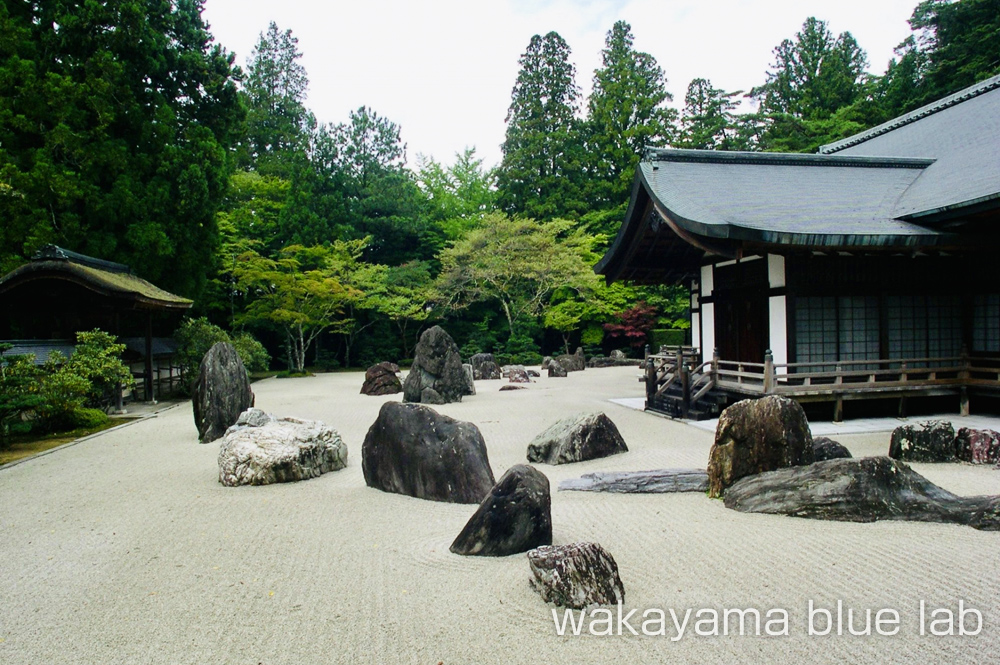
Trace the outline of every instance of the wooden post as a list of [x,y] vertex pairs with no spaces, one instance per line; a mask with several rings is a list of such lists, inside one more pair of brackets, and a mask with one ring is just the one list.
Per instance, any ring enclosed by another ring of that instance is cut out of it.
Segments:
[[691,394],[690,393],[690,373],[689,369],[686,365],[681,367],[681,383],[683,399],[681,418],[687,418],[691,404],[690,403]]
[[899,398],[898,411],[898,418],[906,418],[907,408],[907,397],[904,395]]
[[764,362],[763,390],[764,394],[769,394],[773,392],[774,386],[774,370],[773,355],[771,349],[767,349],[765,353]]
[[655,365],[655,360],[652,358],[647,358],[646,365],[646,408],[649,409],[653,407],[653,401],[657,388],[657,373]]
[[712,383],[713,387],[718,385],[719,358],[718,349],[714,347],[713,353],[711,369],[712,375]]
[[967,386],[963,385],[960,389],[960,416],[966,417],[970,415],[970,409],[968,391]]
[[144,392],[145,401],[150,402],[154,400],[153,388],[152,341],[152,313],[148,313],[146,323],[145,348],[145,366],[144,364],[145,380]]
[[839,423],[843,421],[843,400],[841,396],[837,395],[834,406],[833,422]]
[[650,354],[650,345],[647,343],[644,348],[644,359],[648,359],[648,358]]

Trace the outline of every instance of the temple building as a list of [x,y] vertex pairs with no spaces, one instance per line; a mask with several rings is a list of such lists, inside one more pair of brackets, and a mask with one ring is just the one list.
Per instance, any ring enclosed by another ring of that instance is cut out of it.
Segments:
[[683,283],[691,287],[692,347],[654,356],[647,388],[647,408],[690,417],[710,416],[724,400],[778,392],[803,401],[832,401],[836,420],[843,414],[843,400],[895,397],[904,411],[908,396],[956,395],[961,412],[968,412],[970,396],[1000,395],[1000,277],[991,260],[1000,243],[1000,75],[866,131],[821,148],[818,155],[650,149],[639,164],[626,217],[610,249],[594,269],[609,281],[627,280],[642,284]]

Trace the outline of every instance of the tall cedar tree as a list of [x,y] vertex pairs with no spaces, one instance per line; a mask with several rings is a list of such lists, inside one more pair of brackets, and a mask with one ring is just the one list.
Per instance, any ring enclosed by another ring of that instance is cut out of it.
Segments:
[[224,193],[229,167],[227,154],[244,114],[235,83],[239,75],[231,55],[215,44],[201,18],[203,0],[108,0],[104,2],[33,1],[0,4],[0,195],[0,273],[25,260],[44,243],[57,243],[73,250],[130,264],[139,275],[183,295],[196,296],[204,284],[217,241],[215,214]]
[[666,89],[666,77],[653,56],[634,49],[631,27],[626,21],[618,21],[607,34],[605,47],[602,51],[602,66],[594,72],[593,89],[588,102],[589,147],[588,180],[591,185],[588,200],[591,208],[605,209],[618,207],[629,198],[634,171],[646,146],[665,146],[675,135],[676,111],[663,105],[673,99]]
[[247,64],[247,73],[244,91],[247,108],[246,134],[240,152],[241,167],[268,175],[287,177],[291,175],[296,154],[306,150],[310,128],[316,123],[304,105],[309,81],[306,71],[299,61],[302,55],[298,48],[298,41],[290,30],[280,31],[275,23],[271,22],[266,33],[261,33]]
[[681,127],[680,136],[674,147],[690,149],[723,150],[732,150],[739,149],[736,126],[736,110],[740,104],[734,98],[742,94],[742,91],[730,92],[714,88],[709,80],[697,77],[689,84],[685,98],[685,105],[681,114]]
[[558,33],[550,32],[543,37],[538,35],[532,37],[526,51],[519,60],[521,68],[512,92],[512,99],[506,119],[507,127],[505,140],[502,146],[503,156],[498,172],[499,206],[509,214],[520,214],[544,220],[559,217],[576,218],[585,208],[581,188],[583,177],[581,165],[583,149],[578,118],[580,92],[575,83],[575,67],[570,61],[570,47]]

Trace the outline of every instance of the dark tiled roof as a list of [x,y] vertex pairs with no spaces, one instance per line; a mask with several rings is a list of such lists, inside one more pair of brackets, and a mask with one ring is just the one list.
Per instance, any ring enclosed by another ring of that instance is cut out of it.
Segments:
[[934,163],[902,195],[892,211],[894,216],[918,220],[953,209],[979,205],[1000,199],[1000,78],[999,75],[867,131],[821,148],[824,154],[843,156],[884,156],[934,159]]
[[733,153],[668,149],[648,152],[638,172],[654,201],[672,218],[692,232],[711,238],[723,238],[815,246],[852,246],[938,244],[941,233],[909,222],[894,219],[893,210],[897,200],[933,162],[926,160],[762,153]]

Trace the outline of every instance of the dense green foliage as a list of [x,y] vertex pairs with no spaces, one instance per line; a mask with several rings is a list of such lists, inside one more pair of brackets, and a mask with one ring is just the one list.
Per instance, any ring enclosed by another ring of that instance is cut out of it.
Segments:
[[[135,384],[130,372],[120,357],[126,346],[117,342],[114,336],[99,330],[77,333],[77,346],[68,360],[59,352],[52,352],[43,364],[36,364],[34,354],[0,356],[0,446],[14,433],[41,432],[100,426],[108,421],[104,411],[113,405],[119,388],[128,389]],[[11,349],[9,344],[0,344],[0,353]]]
[[202,0],[181,0],[172,3],[149,0],[108,0],[104,2],[48,1],[5,2],[0,7],[0,218],[0,273],[23,261],[44,244],[52,242],[83,253],[128,263],[143,277],[185,295],[197,295],[204,284],[217,242],[214,214],[225,191],[229,156],[243,112],[231,56],[214,44],[201,19]]
[[[661,339],[682,339],[689,324],[685,289],[601,283],[590,270],[617,233],[628,203],[636,165],[647,147],[729,150],[810,151],[1000,72],[1000,12],[997,0],[924,0],[913,11],[912,30],[882,76],[869,72],[866,53],[849,32],[835,35],[815,16],[774,48],[774,58],[750,92],[721,90],[702,77],[689,82],[680,112],[671,108],[664,64],[636,48],[630,24],[619,20],[608,31],[590,95],[581,94],[570,46],[556,31],[530,38],[511,93],[501,164],[485,166],[472,147],[445,163],[422,157],[410,167],[401,126],[365,105],[336,122],[319,123],[307,106],[309,79],[295,35],[272,23],[260,35],[242,73],[201,23],[202,0],[110,0],[99,2],[33,0],[0,6],[0,270],[10,269],[47,242],[132,265],[139,275],[196,299],[196,309],[176,334],[188,379],[214,341],[232,341],[250,371],[267,368],[271,358],[297,371],[409,359],[421,329],[441,322],[467,355],[486,350],[522,362],[579,345],[594,353]],[[111,383],[95,380],[115,354],[104,339],[92,360],[97,374],[75,358],[41,367],[10,357],[0,367],[0,420],[7,429],[28,411],[58,420],[106,397]]]

